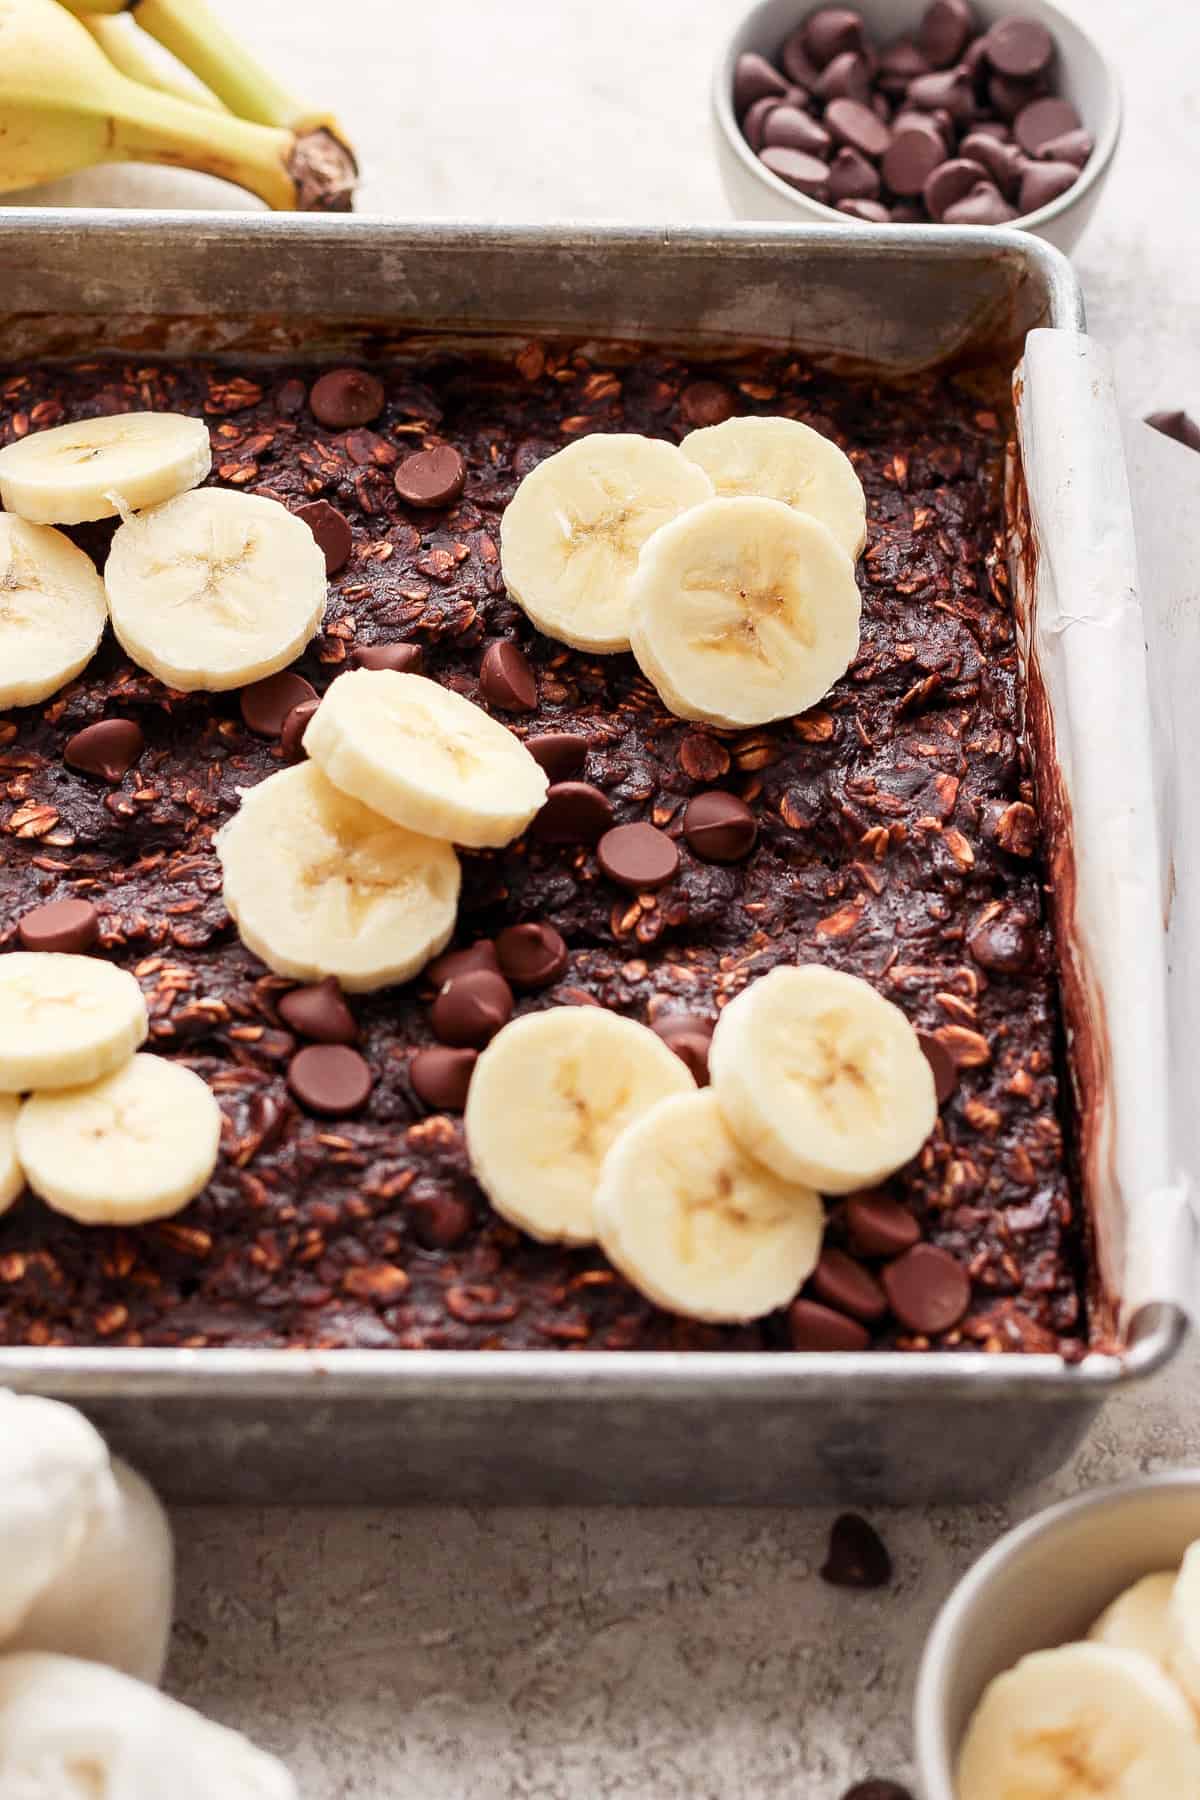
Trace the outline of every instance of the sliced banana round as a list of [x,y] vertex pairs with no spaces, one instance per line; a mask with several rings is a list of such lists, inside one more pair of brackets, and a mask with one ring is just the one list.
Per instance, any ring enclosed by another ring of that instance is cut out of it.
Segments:
[[473,1172],[498,1214],[540,1241],[580,1245],[596,1240],[593,1199],[606,1153],[623,1130],[662,1099],[694,1089],[694,1080],[680,1058],[647,1027],[595,1006],[554,1008],[519,1018],[502,1029],[480,1056],[472,1075],[465,1112],[466,1139]]
[[1089,1639],[1115,1648],[1142,1651],[1165,1669],[1168,1665],[1171,1642],[1168,1610],[1176,1579],[1174,1570],[1148,1575],[1120,1594],[1097,1619],[1088,1633]]
[[25,1187],[24,1175],[16,1154],[15,1139],[15,1126],[21,1100],[15,1095],[0,1093],[0,1215],[10,1209]]
[[665,1099],[624,1129],[606,1155],[593,1204],[597,1239],[611,1262],[646,1297],[668,1310],[707,1322],[734,1323],[756,1319],[790,1302],[818,1261],[824,1226],[824,1208],[812,1189],[783,1181],[748,1155],[730,1132],[711,1088]]
[[17,1094],[34,1089],[66,1089],[91,1082],[126,1063],[148,1036],[148,1013],[141,987],[132,975],[99,958],[61,953],[12,952],[0,957],[0,1093]]
[[406,830],[338,790],[313,763],[303,763],[272,776],[244,795],[239,811],[217,837],[216,848],[224,873],[224,901],[246,945],[274,971],[306,983],[334,976],[345,991],[363,992],[408,980],[445,947],[454,929],[461,876],[458,858],[450,844]]
[[581,650],[603,653],[627,651],[630,646],[630,584],[642,547],[654,532],[689,508],[713,495],[712,483],[697,462],[687,459],[674,444],[633,434],[594,434],[582,437],[545,459],[522,480],[501,521],[501,568],[510,594],[543,633]]
[[850,557],[858,558],[866,544],[866,501],[862,484],[848,456],[828,438],[799,421],[782,417],[739,417],[691,432],[681,442],[682,453],[704,468],[720,497],[757,496],[774,499],[822,521]]
[[902,1011],[862,979],[817,964],[777,968],[748,987],[722,1010],[710,1049],[711,1084],[732,1131],[752,1154],[786,1180],[804,1183],[824,1193],[841,1194],[881,1182],[913,1157],[932,1131],[938,1113],[933,1077],[914,1030]]
[[1172,1588],[1167,1610],[1168,1645],[1166,1661],[1168,1669],[1196,1710],[1200,1713],[1200,1541],[1187,1549]]
[[284,1766],[238,1733],[211,1722],[148,1685],[98,1664],[38,1651],[0,1657],[0,1793],[14,1800],[146,1800],[168,1795],[175,1800],[296,1800],[296,1787]]
[[519,835],[542,805],[549,785],[544,771],[512,732],[462,696],[416,674],[362,669],[344,674],[333,683],[305,732],[304,747],[310,758],[337,788],[409,830],[474,848],[503,846]]
[[77,524],[160,504],[199,484],[210,473],[212,444],[204,421],[173,413],[136,412],[69,423],[29,435],[0,450],[0,497],[7,512],[41,524]]
[[129,519],[115,532],[104,575],[114,632],[129,657],[169,686],[184,691],[220,691],[254,682],[284,668],[298,656],[320,628],[328,595],[325,558],[307,524],[272,499],[209,487],[185,494]]
[[824,524],[773,499],[711,499],[664,526],[645,544],[632,583],[631,647],[641,668],[668,707],[680,717],[733,727],[756,725],[802,712],[822,698],[847,668],[858,650],[861,602],[850,560]]
[[0,516],[0,708],[33,705],[51,696],[86,667],[100,642],[108,617],[104,586],[91,560],[60,531],[4,514]]
[[85,1225],[127,1225],[165,1218],[177,1213],[206,1186],[216,1165],[221,1131],[221,1109],[205,1081],[185,1066],[151,1054],[138,1054],[119,1069],[86,1086],[34,1095],[24,1103],[17,1121],[17,1150],[30,1186],[49,1206]]
[[959,1800],[1128,1800],[1158,1800],[1200,1793],[1200,1740],[1185,1698],[1167,1677],[1143,1653],[1092,1643],[1076,1643],[1030,1655],[989,1684],[970,1724],[959,1760],[956,1791]]

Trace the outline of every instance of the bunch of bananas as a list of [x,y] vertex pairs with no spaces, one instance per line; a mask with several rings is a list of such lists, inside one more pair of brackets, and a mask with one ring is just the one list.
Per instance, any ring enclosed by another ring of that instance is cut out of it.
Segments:
[[[357,169],[355,157],[335,120],[304,108],[246,53],[202,0],[4,0],[0,0],[0,192],[22,188],[107,161],[151,162],[196,169],[236,183],[279,210],[350,210]],[[148,38],[156,39],[176,65],[155,51]]]

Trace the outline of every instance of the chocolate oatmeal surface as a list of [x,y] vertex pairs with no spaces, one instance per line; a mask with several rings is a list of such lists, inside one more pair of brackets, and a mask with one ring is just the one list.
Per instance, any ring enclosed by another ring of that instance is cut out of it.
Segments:
[[[332,577],[324,629],[295,667],[321,693],[363,645],[419,644],[426,672],[489,708],[522,737],[565,731],[588,739],[581,779],[605,791],[618,825],[648,821],[676,840],[679,872],[656,892],[636,894],[606,876],[592,847],[526,838],[500,852],[466,852],[456,948],[526,920],[555,927],[569,946],[566,967],[551,985],[518,994],[517,1011],[596,1002],[659,1025],[672,1012],[714,1018],[722,1001],[779,962],[818,960],[870,979],[921,1031],[943,1096],[938,1127],[915,1163],[888,1184],[892,1205],[831,1201],[827,1245],[880,1275],[918,1237],[950,1254],[971,1276],[966,1317],[931,1340],[886,1311],[852,1325],[877,1347],[1083,1350],[1079,1220],[1067,1177],[1056,1070],[1057,999],[1034,795],[1019,749],[1018,673],[1001,531],[1001,476],[1007,421],[945,376],[888,389],[767,357],[711,371],[653,357],[602,359],[531,343],[510,364],[454,358],[378,370],[386,405],[369,427],[323,427],[308,408],[313,370],[101,363],[0,373],[0,442],[71,419],[152,407],[205,416],[213,433],[213,482],[272,496],[294,508],[324,499],[351,521],[353,553]],[[596,1252],[538,1246],[497,1219],[469,1175],[459,1114],[431,1111],[409,1075],[415,1053],[432,1045],[430,980],[350,1000],[374,1086],[360,1112],[332,1122],[305,1111],[284,1077],[299,1043],[277,1008],[290,987],[242,947],[224,908],[212,838],[247,788],[284,765],[281,746],[246,727],[236,694],[179,696],[124,660],[109,635],[87,673],[47,704],[0,718],[0,951],[17,947],[17,919],[46,900],[87,899],[100,911],[100,951],[136,974],[149,1001],[150,1049],[183,1059],[210,1082],[226,1115],[222,1158],[210,1188],[177,1219],[134,1230],[81,1229],[27,1197],[0,1221],[0,1342],[43,1344],[781,1350],[821,1346],[832,1314],[851,1332],[855,1287],[837,1262],[812,1278],[797,1309],[742,1329],[673,1319],[637,1295]],[[867,492],[870,541],[858,571],[864,606],[860,655],[823,703],[798,719],[741,733],[687,724],[668,713],[628,656],[591,657],[538,635],[506,596],[497,554],[499,518],[521,476],[582,432],[626,429],[672,438],[735,412],[794,415],[837,439],[852,455]],[[701,861],[682,830],[688,800],[714,788],[742,797],[758,820],[755,847],[744,861]],[[434,511],[399,496],[393,478],[402,459],[446,443],[466,458],[465,492]],[[104,717],[137,721],[146,743],[135,765],[104,775],[63,760],[67,740]],[[498,710],[479,665],[498,639],[522,645],[537,675],[533,711]],[[102,565],[111,526],[70,533]]]

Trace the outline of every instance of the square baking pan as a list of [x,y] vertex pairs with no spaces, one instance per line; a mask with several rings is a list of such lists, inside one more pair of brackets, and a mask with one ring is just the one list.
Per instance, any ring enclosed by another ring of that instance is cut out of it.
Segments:
[[[1029,723],[1059,905],[1056,922],[1079,1130],[1079,1176],[1092,1225],[1094,1352],[1074,1366],[1044,1354],[927,1353],[793,1354],[0,1348],[0,1382],[78,1403],[166,1494],[180,1500],[750,1503],[995,1499],[1063,1462],[1110,1391],[1159,1370],[1182,1341],[1186,1320],[1166,1271],[1176,1253],[1165,1210],[1148,1205],[1170,1162],[1166,1123],[1150,1091],[1166,1048],[1152,1029],[1165,1004],[1161,926],[1150,894],[1138,887],[1119,924],[1145,937],[1138,987],[1149,999],[1150,1045],[1140,1057],[1110,1055],[1128,996],[1113,989],[1114,945],[1097,945],[1088,871],[1123,848],[1076,835],[1096,814],[1074,804],[1082,778],[1118,785],[1131,816],[1154,813],[1143,759],[1131,753],[1096,772],[1086,719],[1061,717],[1063,682],[1038,656],[1043,567],[1057,533],[1017,455],[1010,471],[1008,506],[1031,699]],[[0,285],[5,361],[84,354],[392,357],[416,336],[421,347],[542,337],[646,343],[715,357],[750,346],[791,347],[834,368],[896,378],[952,362],[1015,373],[1030,330],[1050,345],[1084,343],[1081,297],[1068,262],[1036,239],[1002,230],[886,227],[515,228],[249,216],[0,212]],[[1114,455],[1107,415],[1087,419],[1082,395],[1074,488],[1088,492],[1090,460]],[[1124,747],[1148,741],[1149,708],[1139,660],[1121,702]]]

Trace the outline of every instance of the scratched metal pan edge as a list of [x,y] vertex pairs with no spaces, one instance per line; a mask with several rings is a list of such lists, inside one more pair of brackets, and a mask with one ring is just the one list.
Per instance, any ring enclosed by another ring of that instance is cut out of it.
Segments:
[[[0,1382],[78,1402],[172,1498],[197,1501],[698,1503],[899,1502],[1000,1497],[1062,1464],[1109,1392],[1157,1372],[1176,1352],[1187,1328],[1181,1310],[1167,1299],[1141,1307],[1120,1350],[1069,1367],[1050,1355],[870,1353],[852,1355],[52,1349],[0,1347]],[[898,375],[977,353],[1017,360],[1029,328],[1082,329],[1082,296],[1069,263],[1040,241],[1003,229],[711,226],[660,229],[589,225],[522,227],[264,216],[11,210],[0,213],[0,300],[5,358],[139,349],[161,355],[213,352],[332,355],[383,348],[389,335],[541,332],[692,347],[789,343],[836,366],[880,366]]]

